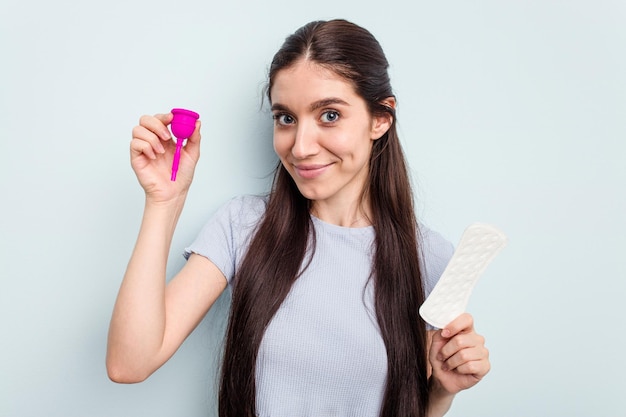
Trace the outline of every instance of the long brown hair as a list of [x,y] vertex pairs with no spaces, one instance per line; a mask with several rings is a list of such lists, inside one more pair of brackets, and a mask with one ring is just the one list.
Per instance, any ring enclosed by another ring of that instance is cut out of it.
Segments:
[[[417,227],[409,178],[403,152],[397,135],[395,110],[382,102],[393,95],[387,70],[388,63],[378,41],[366,30],[343,19],[324,22],[311,22],[289,36],[274,57],[269,71],[268,98],[277,73],[303,58],[328,68],[346,79],[366,102],[372,115],[389,115],[394,120],[387,133],[374,142],[370,163],[369,177],[364,192],[370,200],[372,216],[370,220],[375,230],[375,252],[372,278],[375,285],[375,308],[381,335],[387,350],[388,373],[380,417],[425,417],[428,404],[428,392],[425,324],[418,315],[418,309],[424,299],[418,256]],[[219,417],[252,417],[256,415],[255,370],[258,350],[266,328],[302,270],[307,248],[315,247],[315,236],[309,212],[311,202],[301,195],[289,174],[279,162],[267,205],[267,209],[236,275],[222,368],[219,401]]]

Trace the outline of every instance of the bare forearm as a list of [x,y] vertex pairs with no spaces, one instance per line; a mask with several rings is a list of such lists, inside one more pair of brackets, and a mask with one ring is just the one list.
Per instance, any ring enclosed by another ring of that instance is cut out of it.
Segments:
[[115,306],[109,332],[107,356],[107,365],[112,376],[123,381],[129,377],[120,374],[134,375],[131,380],[146,378],[152,370],[151,361],[161,349],[165,328],[165,284],[167,260],[174,231],[184,203],[184,196],[172,203],[155,203],[147,200],[138,239],[126,271]]
[[454,398],[454,394],[451,394],[446,391],[436,382],[435,382],[431,376],[430,381],[430,395],[429,402],[428,417],[441,417],[445,415],[449,410],[451,406],[452,402]]

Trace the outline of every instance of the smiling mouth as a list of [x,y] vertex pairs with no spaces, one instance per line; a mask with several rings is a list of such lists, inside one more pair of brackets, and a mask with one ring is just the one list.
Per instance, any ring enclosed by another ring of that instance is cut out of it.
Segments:
[[324,164],[326,165],[318,164],[311,165],[294,165],[295,172],[299,176],[306,179],[312,179],[316,178],[324,173],[328,167],[329,167],[333,164]]

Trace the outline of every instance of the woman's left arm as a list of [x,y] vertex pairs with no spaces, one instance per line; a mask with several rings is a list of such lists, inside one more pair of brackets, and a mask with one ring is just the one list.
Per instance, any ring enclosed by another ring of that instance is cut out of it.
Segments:
[[464,313],[454,320],[443,329],[429,332],[430,347],[429,352],[429,363],[432,368],[429,380],[430,386],[430,398],[429,417],[441,417],[449,410],[453,399],[456,394],[477,384],[490,370],[489,353],[485,345],[485,338],[475,332],[473,319],[471,315]]

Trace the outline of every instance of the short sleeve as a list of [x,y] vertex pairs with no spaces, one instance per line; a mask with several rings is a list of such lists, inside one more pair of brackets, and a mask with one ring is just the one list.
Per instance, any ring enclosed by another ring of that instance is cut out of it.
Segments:
[[184,255],[187,259],[192,253],[204,256],[217,266],[224,275],[230,284],[245,253],[255,230],[265,211],[266,201],[263,197],[253,196],[240,196],[232,199],[217,210],[206,223],[192,244],[185,248]]
[[454,252],[454,246],[439,233],[428,228],[420,224],[421,250],[421,265],[423,273],[423,282],[425,297],[429,295],[443,273]]

